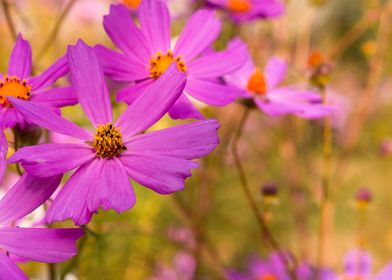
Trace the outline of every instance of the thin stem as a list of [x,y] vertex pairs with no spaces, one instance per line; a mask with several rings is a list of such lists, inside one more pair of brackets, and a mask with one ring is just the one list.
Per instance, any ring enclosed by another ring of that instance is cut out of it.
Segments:
[[[18,133],[16,128],[13,129],[14,139],[14,152],[16,152],[18,150],[19,146],[18,137]],[[17,173],[21,176],[23,175],[23,173],[20,167],[19,163],[17,163],[16,166]]]
[[[328,116],[323,119],[323,169],[321,183],[322,193],[321,191],[320,214],[320,219],[318,239],[317,254],[317,266],[320,270],[325,265],[324,262],[326,243],[326,238],[327,236],[326,231],[328,227],[329,219],[329,198],[331,175],[331,166],[332,144],[332,131],[331,118]],[[327,102],[326,91],[322,87],[321,92],[324,104],[328,103]]]
[[8,28],[13,39],[15,41],[17,37],[17,33],[16,30],[11,14],[11,4],[6,0],[2,0],[1,5],[2,3],[3,12],[4,16],[5,16],[8,27]]
[[41,50],[38,54],[35,60],[37,64],[42,58],[50,48],[56,39],[59,32],[61,28],[62,24],[72,8],[77,1],[78,0],[70,0],[66,6],[65,7],[63,11],[60,15],[53,28],[44,44],[42,49]]
[[48,269],[49,279],[52,280],[56,280],[57,275],[56,271],[56,267],[54,263],[48,263]]
[[86,225],[82,225],[84,226],[81,226],[85,231],[97,239],[101,238],[100,237],[100,235],[98,233],[94,231]]
[[245,107],[238,127],[235,134],[232,144],[232,151],[240,180],[242,189],[244,193],[248,203],[257,221],[261,231],[263,237],[271,248],[278,253],[288,273],[292,279],[296,279],[295,269],[292,269],[290,262],[290,260],[283,251],[279,243],[274,237],[269,229],[265,220],[257,205],[257,204],[251,192],[240,158],[238,154],[238,144],[241,137],[244,126],[248,118],[250,110],[248,107]]

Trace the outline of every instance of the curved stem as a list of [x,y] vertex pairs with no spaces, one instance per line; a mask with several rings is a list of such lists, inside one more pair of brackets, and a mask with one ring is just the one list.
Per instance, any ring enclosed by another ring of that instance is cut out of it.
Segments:
[[248,118],[250,111],[249,107],[245,107],[238,127],[235,133],[234,138],[232,144],[232,151],[236,167],[239,177],[242,189],[244,193],[248,203],[257,221],[261,231],[262,237],[272,249],[278,253],[281,260],[285,267],[287,272],[290,276],[291,279],[296,279],[295,268],[295,263],[294,264],[294,268],[292,268],[291,261],[296,262],[288,257],[283,251],[280,245],[273,235],[269,229],[265,220],[257,205],[257,204],[251,192],[240,158],[238,154],[238,144],[242,134],[244,126]]

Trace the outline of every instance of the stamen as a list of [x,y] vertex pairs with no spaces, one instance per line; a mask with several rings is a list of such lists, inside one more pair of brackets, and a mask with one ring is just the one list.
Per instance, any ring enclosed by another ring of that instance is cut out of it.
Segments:
[[256,94],[264,95],[267,91],[267,86],[265,76],[260,70],[261,69],[256,68],[251,76],[248,81],[247,88],[250,91]]
[[228,9],[234,12],[243,13],[250,11],[252,6],[249,0],[229,0],[228,3]]
[[174,57],[173,53],[170,49],[166,54],[162,54],[159,50],[155,56],[150,59],[150,76],[152,79],[156,79],[160,77],[173,62],[175,62],[177,66],[178,69],[183,72],[186,72],[187,68],[185,63],[181,58],[181,56]]
[[11,104],[8,99],[7,96],[11,96],[20,99],[25,100],[29,100],[31,93],[31,85],[27,85],[27,80],[21,80],[18,77],[5,75],[3,79],[4,80],[0,80],[0,103],[2,106],[6,106],[10,107],[12,105]]
[[123,145],[122,140],[122,136],[119,128],[115,126],[110,122],[105,125],[98,125],[94,138],[92,145],[96,151],[96,155],[102,158],[110,158],[118,155],[127,149],[127,147]]

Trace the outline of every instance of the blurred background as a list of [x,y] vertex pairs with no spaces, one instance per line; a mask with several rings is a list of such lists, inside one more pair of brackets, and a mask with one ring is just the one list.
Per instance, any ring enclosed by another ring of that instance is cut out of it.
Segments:
[[[289,75],[285,83],[306,83],[308,79],[308,57],[316,50],[326,57],[333,68],[330,82],[327,88],[337,98],[340,110],[333,127],[332,172],[326,231],[325,264],[337,271],[342,271],[342,258],[350,249],[358,247],[358,241],[373,257],[374,269],[377,270],[391,260],[392,244],[392,185],[392,126],[389,122],[392,118],[392,50],[391,46],[392,8],[390,1],[365,0],[285,0],[285,15],[271,20],[257,20],[240,24],[233,24],[222,10],[218,12],[223,22],[222,32],[215,47],[221,50],[236,33],[248,44],[256,63],[261,67],[270,56],[277,55],[289,60]],[[267,256],[271,251],[262,240],[259,227],[241,189],[230,146],[243,109],[241,104],[235,103],[222,108],[202,108],[208,117],[217,118],[221,123],[220,133],[221,144],[212,154],[200,161],[201,168],[193,171],[194,176],[187,179],[185,191],[168,196],[162,196],[134,183],[137,199],[136,207],[120,215],[110,210],[94,216],[89,226],[90,232],[78,243],[80,255],[65,263],[57,265],[60,279],[148,279],[160,271],[176,269],[195,270],[194,279],[221,279],[225,269],[231,268],[238,269],[245,268],[249,255]],[[281,246],[293,252],[299,260],[315,262],[320,214],[322,160],[322,121],[308,121],[292,116],[271,118],[254,109],[244,129],[239,145],[239,153],[253,196],[261,209],[269,227]],[[102,25],[102,19],[114,1],[96,0],[63,1],[59,0],[3,0],[0,21],[0,72],[4,73],[14,41],[4,13],[7,9],[16,29],[32,44],[34,70],[39,72],[65,53],[68,44],[74,44],[80,37],[90,45],[101,44],[114,48]],[[203,5],[202,1],[182,0],[168,0],[173,18],[172,35],[178,35],[192,12]],[[47,265],[36,263],[26,263],[21,266],[33,279],[47,279]],[[366,211],[358,210],[356,195],[359,188],[367,188],[373,195]],[[79,106],[63,109],[63,114],[77,123],[88,126]],[[266,203],[261,190],[266,184],[276,186],[278,191],[275,200]],[[165,117],[153,129],[180,123]],[[116,104],[117,115],[125,108],[125,104]],[[73,226],[69,221],[54,226]],[[8,178],[15,172],[10,166]],[[113,88],[121,86],[109,81]],[[6,188],[9,178],[1,184]]]

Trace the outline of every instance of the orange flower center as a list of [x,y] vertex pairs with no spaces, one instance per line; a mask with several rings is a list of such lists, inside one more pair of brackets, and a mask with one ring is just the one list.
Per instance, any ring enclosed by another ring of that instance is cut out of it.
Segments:
[[322,53],[318,51],[314,51],[309,55],[308,62],[308,67],[312,69],[318,68],[320,66],[325,63],[325,59]]
[[267,90],[267,86],[265,76],[257,67],[251,76],[248,81],[247,88],[250,91],[257,94],[263,95],[265,94]]
[[170,49],[166,54],[162,54],[159,50],[150,60],[150,77],[154,79],[156,79],[160,77],[173,62],[175,62],[177,66],[178,69],[183,72],[186,72],[186,67],[185,63],[181,58],[181,56],[177,56],[176,59],[173,55],[173,53]]
[[278,280],[278,278],[274,275],[269,273],[265,273],[267,274],[264,274],[258,277],[257,280]]
[[31,86],[27,84],[27,82],[25,79],[21,81],[18,77],[14,76],[10,77],[7,75],[5,75],[3,80],[0,80],[0,104],[4,106],[12,106],[7,98],[7,96],[15,97],[16,98],[25,100],[29,100],[31,93]]
[[123,0],[123,3],[127,6],[132,9],[137,9],[139,6],[141,2],[141,0]]
[[251,4],[249,0],[229,0],[228,3],[228,7],[230,11],[242,13],[250,11],[251,7]]
[[97,128],[92,145],[95,150],[98,157],[105,158],[109,158],[117,156],[124,151],[127,150],[127,147],[123,145],[122,139],[122,135],[118,127],[115,126],[110,122],[104,125],[100,124]]

